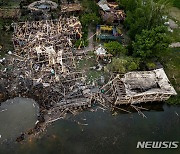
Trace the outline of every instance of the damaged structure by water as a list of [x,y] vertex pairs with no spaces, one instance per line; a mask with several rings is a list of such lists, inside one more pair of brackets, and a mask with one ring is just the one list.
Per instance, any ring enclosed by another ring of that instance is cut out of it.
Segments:
[[158,69],[151,71],[131,72],[124,74],[124,76],[120,78],[119,74],[113,79],[108,82],[102,89],[104,94],[103,94],[102,98],[103,100],[116,105],[127,104],[133,104],[145,102],[164,101],[168,99],[172,95],[177,95],[176,91],[175,90],[170,83],[163,69],[164,68]]
[[[40,21],[26,22],[14,24],[14,30],[13,41],[15,49],[15,53],[13,53],[19,60],[17,66],[23,70],[21,77],[25,79],[27,78],[33,80],[33,85],[37,85],[41,84],[45,90],[46,89],[49,88],[49,90],[55,92],[48,101],[48,106],[53,104],[53,109],[48,111],[48,115],[52,115],[46,118],[46,121],[52,121],[52,117],[56,119],[52,114],[56,114],[58,118],[60,116],[59,112],[68,111],[73,108],[78,109],[76,108],[86,106],[91,107],[91,100],[87,94],[86,96],[86,90],[88,86],[85,83],[85,77],[83,72],[76,71],[76,65],[75,61],[76,57],[73,51],[73,45],[72,41],[81,38],[81,24],[77,17],[72,16],[68,18],[61,17],[56,20],[44,20]],[[51,120],[47,119],[51,117]]]
[[[15,51],[11,53],[4,66],[8,67],[3,70],[0,70],[0,101],[19,96],[32,98],[40,105],[40,115],[37,123],[34,129],[28,132],[28,134],[33,134],[34,132],[39,132],[42,123],[50,123],[63,117],[68,112],[75,114],[77,110],[87,109],[91,107],[93,103],[98,103],[104,107],[113,108],[118,105],[125,104],[131,105],[136,103],[158,101],[165,101],[172,95],[176,95],[176,92],[170,83],[163,69],[158,69],[153,71],[137,72],[139,71],[126,73],[122,76],[118,74],[107,83],[102,86],[87,84],[86,80],[86,76],[84,72],[77,70],[76,63],[78,56],[73,45],[76,40],[81,39],[82,35],[82,27],[78,17],[71,16],[67,17],[60,16],[58,19],[52,20],[27,21],[25,22],[13,23],[14,31],[12,40],[13,42]],[[100,25],[97,29],[97,35],[98,39],[106,39],[119,40],[121,36],[121,32],[117,27]],[[107,53],[101,46],[96,51],[97,59],[105,57],[112,57],[112,55]],[[103,32],[108,33],[107,35],[103,35]],[[43,3],[37,3],[41,5]]]

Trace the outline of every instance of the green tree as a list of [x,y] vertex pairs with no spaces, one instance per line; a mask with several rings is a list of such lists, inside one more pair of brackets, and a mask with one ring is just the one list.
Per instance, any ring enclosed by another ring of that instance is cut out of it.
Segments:
[[78,0],[80,1],[82,6],[83,6],[85,12],[88,13],[95,13],[98,17],[99,13],[99,9],[95,1],[93,0]]
[[157,26],[159,27],[154,28],[151,30],[143,30],[141,34],[140,35],[136,35],[135,41],[133,41],[133,53],[134,55],[142,58],[142,59],[146,59],[156,57],[160,57],[166,50],[167,52],[168,47],[170,43],[170,40],[166,33],[166,27],[162,26]]
[[94,13],[89,13],[87,14],[83,14],[80,19],[81,22],[83,26],[88,27],[90,23],[91,24],[96,25],[100,22],[100,17],[99,17]]
[[127,49],[126,51],[125,47],[121,46],[123,45],[116,41],[110,41],[112,42],[104,43],[104,46],[108,52],[115,56],[119,55],[123,55],[127,53]]
[[134,40],[136,35],[141,33],[143,29],[147,29],[149,30],[153,28],[153,27],[160,26],[164,24],[164,21],[162,17],[164,15],[167,13],[167,9],[170,5],[170,0],[122,0],[122,3],[121,0],[120,0],[120,4],[124,6],[127,16],[124,23],[126,28],[128,29],[128,33],[131,39]]

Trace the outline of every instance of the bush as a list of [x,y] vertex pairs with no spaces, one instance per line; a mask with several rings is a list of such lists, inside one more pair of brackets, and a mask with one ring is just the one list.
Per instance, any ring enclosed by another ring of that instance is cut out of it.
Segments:
[[88,41],[86,40],[87,41],[81,40],[77,40],[74,45],[77,49],[80,45],[81,43],[81,47],[83,47],[86,46],[84,47],[88,46]]
[[108,52],[115,56],[120,55],[124,55],[128,52],[127,51],[122,45],[121,43],[120,45],[120,43],[116,41],[111,41],[113,42],[104,43],[104,46]]
[[151,30],[143,30],[141,34],[140,35],[136,35],[135,41],[133,41],[133,52],[134,56],[137,56],[143,59],[144,60],[146,60],[150,58],[157,57],[161,57],[167,50],[170,42],[170,38],[167,36],[166,32],[166,28],[163,26],[159,26],[157,27],[156,27]]
[[107,69],[112,72],[125,73],[129,71],[134,71],[138,69],[139,69],[139,59],[135,59],[131,57],[121,57],[119,58],[113,58],[111,64],[108,65],[106,69]]
[[148,62],[147,64],[146,62],[146,66],[147,66],[149,70],[155,69],[156,68],[156,64],[152,62]]
[[81,24],[86,27],[90,26],[88,25],[90,24],[97,25],[100,21],[100,17],[99,17],[94,13],[89,13],[87,14],[83,14],[80,18]]

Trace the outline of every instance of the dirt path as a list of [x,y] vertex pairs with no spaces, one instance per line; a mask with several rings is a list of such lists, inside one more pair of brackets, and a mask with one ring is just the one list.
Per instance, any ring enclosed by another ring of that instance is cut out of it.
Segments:
[[172,7],[171,9],[170,7],[169,14],[171,16],[180,22],[180,9],[176,8],[177,7]]
[[92,26],[89,26],[88,31],[88,38],[87,36],[88,42],[88,46],[79,50],[78,49],[78,53],[86,53],[90,51],[94,51],[94,42],[93,38],[95,37],[94,33],[91,27]]

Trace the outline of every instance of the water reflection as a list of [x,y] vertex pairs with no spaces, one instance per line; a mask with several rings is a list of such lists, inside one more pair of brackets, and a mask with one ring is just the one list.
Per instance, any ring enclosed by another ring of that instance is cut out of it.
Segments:
[[16,138],[18,136],[23,132],[30,128],[34,127],[37,120],[38,108],[36,102],[31,99],[23,98],[15,98],[2,103],[1,102],[0,111],[0,138],[0,143],[14,141]]
[[5,146],[0,148],[0,153],[7,152],[15,151],[17,153],[25,153],[29,154],[34,153],[40,153],[47,154],[51,153],[56,154],[70,154],[68,153],[79,154],[83,153],[90,154],[105,154],[128,153],[136,153],[141,154],[148,153],[150,154],[159,153],[175,154],[180,152],[180,149],[144,149],[136,149],[137,141],[145,141],[149,140],[156,141],[169,141],[180,140],[180,108],[177,106],[171,106],[160,104],[156,105],[152,104],[148,105],[148,104],[142,107],[150,107],[150,111],[143,111],[147,118],[143,118],[136,112],[129,114],[123,114],[119,112],[114,116],[111,115],[116,111],[110,112],[99,109],[95,112],[86,111],[76,116],[70,116],[66,119],[57,121],[50,126],[47,130],[41,137],[40,139],[34,139],[30,141],[26,141],[24,144],[20,144],[12,145],[10,150],[5,148]]

